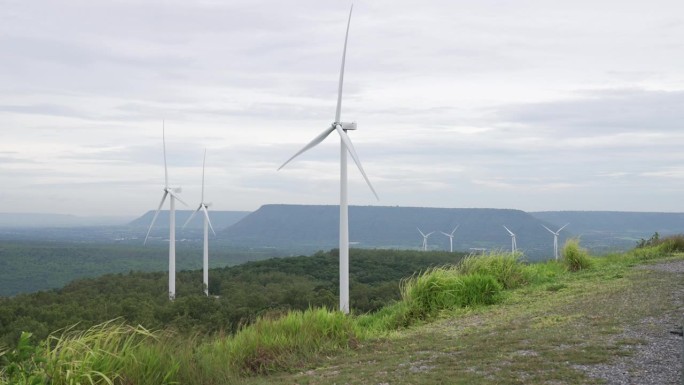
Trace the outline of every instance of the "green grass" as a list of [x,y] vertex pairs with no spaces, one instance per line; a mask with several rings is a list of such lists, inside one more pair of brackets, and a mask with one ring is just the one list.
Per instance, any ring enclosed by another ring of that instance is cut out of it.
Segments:
[[[671,311],[668,292],[684,283],[674,283],[666,274],[632,269],[633,265],[669,259],[684,259],[682,254],[669,256],[674,247],[661,244],[593,259],[584,255],[578,244],[565,248],[564,260],[529,265],[521,262],[519,256],[500,253],[468,258],[457,265],[434,268],[401,281],[401,299],[373,313],[347,316],[339,312],[319,308],[261,317],[232,335],[189,336],[128,326],[115,320],[80,332],[74,328],[57,333],[34,346],[28,336],[12,351],[0,349],[0,384],[54,384],[184,384],[199,383],[209,385],[240,383],[265,384],[389,383],[406,384],[567,383],[590,384],[595,382],[572,366],[608,362],[612,357],[629,354],[629,347],[640,342],[614,338],[624,327],[644,317]],[[566,254],[579,254],[580,263],[566,261]],[[581,268],[569,268],[569,263],[580,264]]]

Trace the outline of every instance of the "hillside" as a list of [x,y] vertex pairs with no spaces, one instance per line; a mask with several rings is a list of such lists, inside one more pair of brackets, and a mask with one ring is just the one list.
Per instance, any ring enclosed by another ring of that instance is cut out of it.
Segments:
[[[41,323],[80,320],[79,330],[60,332],[45,345],[23,332],[16,350],[0,348],[0,384],[56,383],[149,385],[178,383],[215,385],[240,384],[458,384],[679,384],[681,372],[682,346],[681,328],[684,286],[684,236],[658,240],[631,252],[592,259],[575,248],[575,258],[536,264],[521,263],[507,252],[463,259],[456,265],[430,269],[404,280],[399,300],[379,296],[373,313],[354,312],[349,315],[316,306],[335,299],[324,285],[334,277],[336,257],[333,253],[255,263],[219,272],[224,277],[219,298],[188,293],[171,303],[161,294],[152,299],[143,297],[149,289],[163,290],[163,275],[120,275],[76,282],[59,292],[41,293],[9,300],[0,298],[0,326],[10,325],[45,336]],[[369,300],[387,284],[373,285],[378,279],[401,276],[401,272],[387,270],[408,261],[407,266],[431,255],[452,258],[452,253],[419,253],[396,255],[397,251],[356,250],[354,274]],[[267,305],[260,315],[238,329],[224,329],[221,323],[256,305]],[[138,319],[159,320],[176,332],[152,331],[136,326]],[[182,281],[189,290],[197,292],[198,274],[187,274]],[[119,319],[88,327],[99,319],[124,312],[130,326]],[[294,312],[308,301],[316,307]]]
[[[148,328],[172,327],[183,332],[197,332],[234,331],[242,324],[265,312],[277,313],[290,309],[304,310],[311,306],[336,307],[338,287],[338,255],[332,251],[308,257],[304,256],[272,259],[210,270],[209,290],[212,297],[204,297],[202,290],[201,265],[195,265],[194,270],[180,270],[188,267],[187,260],[179,260],[179,270],[177,277],[177,300],[170,302],[167,296],[168,274],[161,272],[133,272],[125,269],[123,273],[106,275],[96,278],[75,280],[60,289],[20,295],[10,298],[0,296],[0,345],[12,345],[22,330],[30,330],[39,338],[45,338],[48,332],[78,323],[83,327],[120,317],[132,324],[140,324]],[[419,253],[414,251],[352,249],[350,259],[351,304],[354,310],[361,313],[374,310],[399,298],[399,280],[431,266],[455,263],[464,255],[440,252]],[[125,255],[130,266],[140,267],[140,263],[135,261],[140,255],[157,260],[161,264],[165,259],[159,249],[153,249],[144,254],[139,250],[130,249]],[[89,253],[94,250],[85,249],[75,256],[90,260]],[[50,264],[58,277],[63,276],[58,264]],[[105,265],[106,258],[98,258],[94,262]]]
[[[350,240],[355,247],[372,248],[420,248],[423,239],[416,228],[426,232],[436,232],[427,240],[430,250],[449,250],[449,239],[439,232],[451,232],[456,225],[460,225],[454,236],[454,249],[468,252],[470,248],[504,249],[510,250],[511,238],[502,226],[505,225],[516,234],[518,248],[531,258],[536,259],[552,256],[553,237],[540,225],[554,226],[519,210],[503,209],[437,208],[364,206],[349,206]],[[220,237],[232,244],[242,246],[284,248],[298,247],[313,250],[334,248],[338,246],[339,206],[293,205],[265,205],[224,231]],[[572,233],[563,230],[560,239],[561,244]]]

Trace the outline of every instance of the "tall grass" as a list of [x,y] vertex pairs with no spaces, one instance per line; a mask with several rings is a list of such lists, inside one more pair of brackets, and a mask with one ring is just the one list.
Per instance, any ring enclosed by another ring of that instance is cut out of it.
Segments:
[[170,384],[180,365],[168,356],[166,362],[162,362],[162,356],[158,354],[144,354],[154,343],[157,337],[150,331],[140,326],[132,327],[116,320],[94,326],[84,331],[65,330],[59,335],[51,335],[45,342],[45,360],[44,373],[53,385],[127,383],[131,377],[135,377],[135,385]]
[[199,354],[204,357],[218,356],[222,357],[224,365],[228,365],[238,374],[262,374],[284,369],[323,352],[355,346],[358,342],[353,319],[340,312],[320,308],[303,311],[293,311],[278,319],[262,318],[241,330],[233,336],[218,340],[203,347]]
[[463,274],[458,267],[440,267],[431,269],[417,276],[412,277],[402,282],[401,289],[402,300],[406,303],[409,318],[423,319],[435,316],[440,310],[470,306],[492,304],[496,302],[497,296],[503,288],[496,278],[490,275],[477,273]]
[[567,240],[562,249],[561,256],[562,254],[562,262],[568,270],[573,272],[588,269],[592,266],[592,262],[586,250],[580,247],[579,240],[580,239],[574,238]]
[[493,252],[483,256],[476,256],[472,255],[465,258],[457,265],[458,271],[463,274],[478,274],[489,275],[493,277],[502,285],[504,289],[513,289],[529,283],[530,279],[530,275],[526,267],[521,261],[521,255],[499,252]]
[[644,245],[638,247],[631,251],[631,255],[640,260],[648,260],[660,257],[660,256],[680,252],[684,252],[684,235],[679,234],[662,238],[653,237]]

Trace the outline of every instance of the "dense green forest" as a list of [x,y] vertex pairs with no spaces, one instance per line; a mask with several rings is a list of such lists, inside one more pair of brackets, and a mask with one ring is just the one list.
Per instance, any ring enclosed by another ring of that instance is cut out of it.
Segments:
[[[155,329],[170,327],[182,332],[207,333],[222,331],[231,332],[259,315],[270,314],[276,315],[292,309],[305,309],[311,306],[337,307],[338,279],[338,258],[337,250],[319,252],[312,256],[277,258],[210,270],[209,298],[202,294],[201,270],[180,271],[177,276],[177,299],[171,303],[167,297],[168,275],[164,272],[129,272],[105,275],[101,277],[76,280],[60,289],[0,298],[0,345],[13,346],[22,331],[31,331],[37,339],[43,339],[52,331],[78,323],[81,329],[121,316],[129,324],[138,324]],[[376,310],[399,297],[399,280],[432,266],[458,262],[464,255],[459,253],[352,249],[350,259],[351,303],[354,312],[361,313]],[[146,258],[158,258],[156,250],[136,254],[132,248],[125,256],[131,262]],[[74,246],[74,261],[81,255],[88,255],[92,250]],[[45,262],[55,267],[53,273],[58,274],[64,261],[58,263],[48,256]],[[132,270],[141,265],[131,264]]]
[[[95,277],[110,273],[126,273],[130,271],[141,271],[150,272],[168,270],[168,249],[166,245],[137,245],[92,243],[20,241],[0,242],[0,296],[7,296],[61,287],[77,278]],[[248,261],[271,258],[278,255],[275,250],[263,249],[256,250],[220,247],[211,250],[210,267],[219,267],[235,265]],[[194,270],[202,268],[202,249],[196,243],[178,244],[177,251],[177,270]]]

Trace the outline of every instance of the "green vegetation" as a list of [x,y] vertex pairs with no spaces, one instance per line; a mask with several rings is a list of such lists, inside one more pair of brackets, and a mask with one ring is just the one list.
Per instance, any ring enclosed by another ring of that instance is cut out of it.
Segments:
[[[142,325],[149,329],[172,329],[184,335],[196,334],[233,333],[242,325],[251,323],[261,316],[275,316],[291,310],[305,310],[311,307],[336,308],[339,277],[337,250],[306,257],[290,257],[251,262],[242,265],[210,270],[209,298],[203,295],[201,271],[182,271],[177,274],[177,300],[169,302],[167,294],[168,275],[164,272],[111,274],[98,278],[77,280],[60,289],[0,299],[0,345],[13,346],[23,330],[31,331],[37,340],[45,339],[50,332],[76,324],[82,329],[119,317],[130,325]],[[464,255],[455,253],[352,249],[350,258],[351,302],[354,312],[363,313],[377,310],[389,302],[400,299],[399,283],[402,278],[433,266],[457,262]]]
[[[475,261],[468,258],[454,265],[429,268],[402,281],[401,296],[376,311],[349,316],[320,307],[291,311],[284,307],[273,307],[233,333],[180,333],[175,321],[156,333],[115,322],[104,323],[81,333],[69,330],[54,335],[33,346],[27,334],[22,335],[18,348],[1,350],[0,384],[50,383],[55,384],[153,384],[308,383],[446,383],[480,384],[489,383],[596,383],[573,366],[607,362],[612,356],[629,354],[628,347],[638,342],[615,338],[624,323],[669,310],[665,295],[655,295],[682,283],[630,267],[643,260],[636,251],[591,259],[591,268],[569,272],[564,263],[551,262],[527,265],[511,254],[490,254]],[[284,259],[281,272],[291,280],[304,262]],[[269,263],[256,263],[249,271],[273,272]],[[334,256],[332,252],[311,257],[318,262]],[[405,328],[431,321],[430,328]],[[315,274],[327,274],[325,264]],[[644,248],[662,250],[660,244]],[[672,253],[661,253],[657,258],[667,257]],[[641,302],[643,295],[654,300]]]
[[591,266],[591,260],[586,250],[580,247],[579,240],[575,238],[567,240],[562,250],[562,261],[568,270],[574,272],[590,268]]

